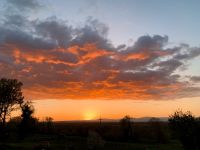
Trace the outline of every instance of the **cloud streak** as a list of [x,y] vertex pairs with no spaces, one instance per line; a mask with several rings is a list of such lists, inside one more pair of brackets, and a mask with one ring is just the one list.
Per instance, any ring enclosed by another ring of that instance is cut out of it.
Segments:
[[[84,26],[75,27],[68,24],[65,20],[60,20],[56,17],[52,17],[42,20],[38,19],[34,20],[27,17],[18,12],[14,14],[7,15],[1,20],[0,27],[0,67],[1,73],[0,77],[17,78],[24,83],[24,91],[27,98],[32,99],[122,99],[145,100],[153,99],[157,100],[164,99],[172,99],[189,97],[194,96],[199,96],[199,87],[193,84],[194,81],[199,81],[199,77],[191,77],[190,81],[182,80],[183,76],[179,73],[182,67],[186,67],[188,61],[200,55],[200,48],[196,47],[191,47],[185,44],[180,45],[172,48],[166,48],[168,41],[168,36],[164,36],[156,35],[152,36],[146,35],[139,37],[135,43],[131,46],[122,45],[114,46],[107,37],[109,28],[104,24],[95,19],[89,18],[86,22]],[[14,0],[9,0],[13,7],[28,9],[26,8],[36,9],[41,6],[37,2],[32,0],[25,3],[21,0],[17,4]]]

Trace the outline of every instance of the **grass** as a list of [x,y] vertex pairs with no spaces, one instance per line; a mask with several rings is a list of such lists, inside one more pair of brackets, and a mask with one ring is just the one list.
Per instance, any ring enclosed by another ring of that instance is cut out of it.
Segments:
[[[34,148],[39,143],[46,140],[50,142],[50,150],[72,150],[70,149],[77,150],[86,150],[88,149],[87,146],[86,138],[73,136],[66,136],[65,138],[59,139],[59,137],[55,137],[46,135],[47,136],[41,135],[37,135],[33,136],[23,140],[24,141],[19,141],[4,143],[4,149],[2,145],[0,148],[2,150],[34,150]],[[102,150],[174,150],[182,150],[182,148],[180,144],[178,142],[174,141],[171,142],[166,144],[157,144],[137,143],[129,143],[117,142],[113,142],[107,141],[104,146],[105,147],[99,148],[97,149]]]

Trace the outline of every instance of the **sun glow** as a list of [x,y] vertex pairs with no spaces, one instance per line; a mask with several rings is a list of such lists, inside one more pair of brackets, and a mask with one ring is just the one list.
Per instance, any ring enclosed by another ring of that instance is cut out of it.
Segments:
[[91,110],[88,110],[84,112],[83,115],[83,119],[86,120],[92,120],[97,118],[97,113],[96,112]]

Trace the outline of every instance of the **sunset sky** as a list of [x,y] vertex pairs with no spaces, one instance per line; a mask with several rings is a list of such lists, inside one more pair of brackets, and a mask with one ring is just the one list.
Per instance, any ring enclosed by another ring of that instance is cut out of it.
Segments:
[[56,120],[86,120],[102,118],[117,119],[129,114],[132,117],[144,117],[148,116],[163,117],[168,116],[176,110],[181,109],[185,111],[190,110],[195,116],[200,116],[200,32],[200,13],[199,8],[200,4],[200,0],[170,0],[166,1],[158,0],[41,0],[0,0],[0,78],[15,78],[24,83],[23,92],[26,100],[32,100],[35,107],[35,116],[41,119],[47,116],[51,116]]

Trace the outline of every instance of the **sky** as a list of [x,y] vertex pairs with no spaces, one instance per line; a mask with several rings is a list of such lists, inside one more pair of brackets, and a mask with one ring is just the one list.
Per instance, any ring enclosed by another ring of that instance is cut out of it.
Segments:
[[167,1],[155,0],[70,0],[45,0],[41,1],[37,0],[0,0],[0,43],[0,78],[16,78],[23,83],[23,92],[26,100],[32,100],[35,107],[35,116],[39,118],[50,116],[57,120],[67,120],[96,119],[100,117],[114,119],[121,118],[126,115],[133,117],[142,117],[147,116],[164,117],[168,116],[176,110],[181,109],[185,111],[190,111],[195,115],[200,116],[200,70],[199,66],[200,62],[200,43],[199,38],[200,32],[199,28],[200,24],[199,16],[200,12],[198,8],[200,1],[196,0],[171,0]]

